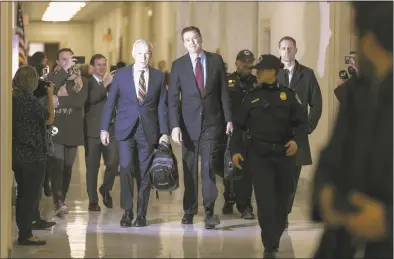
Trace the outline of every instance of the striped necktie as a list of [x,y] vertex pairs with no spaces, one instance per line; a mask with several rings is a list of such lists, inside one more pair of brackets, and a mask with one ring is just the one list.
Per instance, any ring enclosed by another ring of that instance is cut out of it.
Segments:
[[137,97],[140,104],[142,104],[144,101],[147,94],[146,84],[144,75],[145,71],[146,70],[141,70],[141,72],[139,80],[138,97]]

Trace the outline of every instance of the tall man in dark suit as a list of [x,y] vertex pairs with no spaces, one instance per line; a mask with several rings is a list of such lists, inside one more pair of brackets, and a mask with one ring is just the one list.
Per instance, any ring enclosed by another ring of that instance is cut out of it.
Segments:
[[102,154],[106,168],[104,176],[103,183],[99,189],[99,191],[103,198],[104,205],[108,208],[113,208],[112,198],[110,194],[118,171],[119,162],[118,147],[117,142],[113,135],[114,122],[111,122],[109,127],[110,141],[108,146],[102,145],[100,138],[101,123],[102,115],[107,96],[113,77],[114,70],[105,76],[107,69],[107,62],[105,57],[101,54],[96,54],[91,57],[90,63],[92,74],[88,80],[88,87],[89,91],[85,109],[85,127],[86,141],[85,149],[87,170],[86,179],[87,190],[89,198],[89,211],[101,211],[100,206],[98,204],[97,185],[98,175]]
[[[182,142],[182,148],[184,179],[185,189],[183,202],[184,216],[182,220],[182,224],[193,224],[193,216],[197,214],[198,206],[198,165],[199,155],[201,155],[201,171],[203,204],[205,211],[205,228],[210,229],[221,223],[219,219],[214,213],[214,207],[218,194],[215,177],[210,168],[209,163],[212,149],[216,143],[223,141],[224,134],[232,131],[232,119],[228,89],[223,59],[219,55],[202,50],[202,37],[199,29],[192,26],[183,29],[181,35],[188,54],[174,61],[172,65],[168,100],[169,106],[169,115],[173,141],[179,144]],[[225,122],[228,122],[225,130]]]
[[312,161],[309,143],[308,134],[311,134],[317,126],[318,122],[320,119],[322,111],[322,97],[319,85],[313,70],[312,69],[300,64],[295,58],[297,52],[296,39],[285,35],[278,43],[280,57],[285,67],[278,73],[278,81],[282,84],[294,90],[300,98],[305,114],[308,118],[308,123],[299,145],[299,149],[297,153],[297,166],[295,169],[294,182],[295,184],[294,191],[289,198],[288,214],[291,213],[300,173],[303,165],[311,165]]
[[[152,54],[151,45],[143,40],[138,40],[134,43],[132,53],[135,63],[131,65],[121,69],[116,72],[104,109],[102,120],[101,133],[101,140],[104,145],[108,145],[110,141],[109,128],[113,110],[116,104],[117,110],[115,118],[115,137],[119,142],[120,166],[121,198],[121,206],[125,211],[120,223],[121,227],[131,227],[133,218],[133,184],[132,169],[134,164],[139,165],[139,169],[140,175],[136,175],[138,191],[137,216],[134,225],[138,227],[146,226],[146,217],[150,191],[150,186],[149,175],[145,173],[147,169],[150,156],[155,146],[162,141],[169,142],[168,137],[169,132],[168,123],[167,98],[167,92],[164,82],[164,74],[158,70],[148,66],[149,60]],[[138,162],[134,161],[134,152],[138,152]]]

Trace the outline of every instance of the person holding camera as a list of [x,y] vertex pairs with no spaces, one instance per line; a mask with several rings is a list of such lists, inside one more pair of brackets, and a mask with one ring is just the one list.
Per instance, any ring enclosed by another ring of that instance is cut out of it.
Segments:
[[54,145],[54,156],[50,157],[51,183],[54,206],[54,215],[59,216],[68,212],[67,208],[64,203],[69,187],[71,179],[72,168],[76,157],[77,147],[84,145],[84,108],[88,95],[87,79],[81,77],[80,71],[74,67],[77,61],[72,50],[68,48],[62,48],[57,54],[57,66],[53,72],[47,76],[47,80],[53,82],[55,85],[54,97],[58,104],[56,111],[56,116],[53,125],[59,132],[53,137]]
[[348,91],[349,87],[355,86],[361,83],[362,83],[361,76],[360,78],[358,70],[359,71],[357,67],[357,56],[356,58],[357,52],[355,51],[350,51],[349,55],[345,57],[345,64],[348,64],[348,71],[342,70],[339,73],[340,82],[339,83],[336,89],[334,89],[334,93],[338,100],[338,101],[342,103]]
[[32,226],[34,215],[35,206],[39,199],[39,195],[44,181],[47,155],[46,136],[46,125],[52,123],[54,119],[54,108],[52,98],[54,87],[52,83],[47,89],[47,108],[45,108],[33,94],[38,85],[38,75],[36,70],[31,66],[22,66],[17,71],[13,80],[12,107],[12,165],[17,185],[16,212],[16,222],[19,230],[18,245],[45,245],[46,241],[41,240],[34,236],[32,232]]

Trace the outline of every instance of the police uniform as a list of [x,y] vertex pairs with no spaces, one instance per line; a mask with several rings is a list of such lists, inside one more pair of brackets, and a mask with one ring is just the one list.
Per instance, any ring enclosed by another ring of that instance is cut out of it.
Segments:
[[[250,175],[245,167],[242,172],[242,178],[238,180],[223,180],[224,188],[224,195],[225,203],[222,210],[223,214],[233,214],[233,206],[235,202],[238,211],[242,214],[243,219],[254,219],[253,208],[251,204],[251,199],[253,190]],[[240,109],[241,105],[243,99],[250,90],[254,88],[254,85],[258,82],[255,76],[251,74],[243,76],[237,71],[227,76],[228,84],[228,88],[231,101],[231,107],[233,116],[235,116]],[[255,58],[252,52],[248,50],[242,50],[237,54],[236,60],[240,60],[248,62],[253,62]],[[247,145],[246,132],[243,135],[243,143],[245,147]]]
[[[293,171],[296,163],[295,156],[286,156],[286,144],[293,139],[297,143],[305,125],[304,114],[299,99],[293,90],[282,85],[276,81],[271,84],[259,84],[245,96],[240,109],[234,120],[234,130],[231,145],[231,154],[242,153],[242,132],[248,129],[251,139],[251,143],[248,147],[245,160],[240,166],[248,166],[252,179],[258,211],[258,219],[261,230],[262,241],[265,248],[265,256],[274,257],[279,247],[280,238],[284,230],[287,214],[288,197],[292,192],[294,187],[293,180]],[[272,55],[263,55],[253,68],[260,69],[274,69],[278,71],[281,66],[280,60]]]

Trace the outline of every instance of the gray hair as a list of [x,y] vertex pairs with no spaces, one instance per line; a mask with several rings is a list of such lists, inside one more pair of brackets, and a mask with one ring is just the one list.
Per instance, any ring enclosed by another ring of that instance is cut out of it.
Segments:
[[37,89],[38,85],[38,79],[39,79],[37,71],[35,68],[29,65],[25,65],[20,67],[19,68],[16,72],[13,79],[13,87],[19,90],[23,90],[25,91],[32,92]]
[[137,39],[133,45],[132,52],[133,53],[134,53],[137,46],[139,45],[143,45],[147,47],[148,47],[149,51],[152,52],[153,46],[148,42],[142,39],[138,39],[138,41]]

